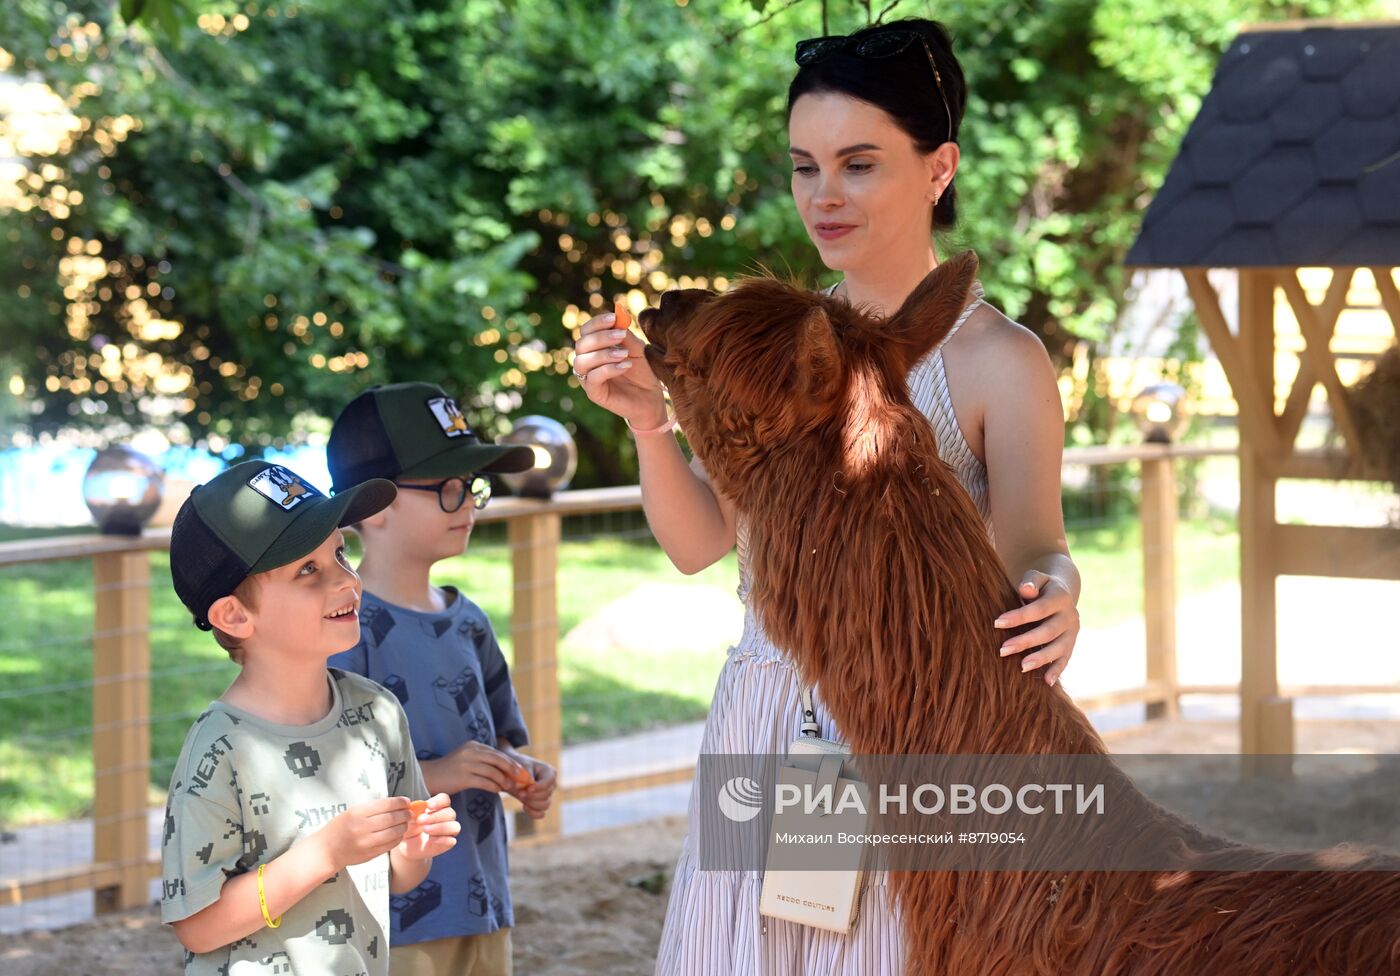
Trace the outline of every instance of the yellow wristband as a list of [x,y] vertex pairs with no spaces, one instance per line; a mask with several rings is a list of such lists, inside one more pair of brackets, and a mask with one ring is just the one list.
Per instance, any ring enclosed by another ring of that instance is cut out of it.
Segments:
[[274,920],[270,915],[266,900],[264,886],[264,876],[265,864],[259,864],[257,871],[258,896],[263,919],[269,928],[276,928],[280,926],[283,917],[279,916]]

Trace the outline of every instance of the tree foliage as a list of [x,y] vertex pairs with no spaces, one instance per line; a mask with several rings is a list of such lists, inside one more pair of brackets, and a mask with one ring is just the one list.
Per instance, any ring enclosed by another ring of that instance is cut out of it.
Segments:
[[[12,362],[11,392],[33,403],[32,426],[155,419],[182,440],[255,449],[305,434],[366,384],[414,378],[439,382],[470,400],[487,429],[510,412],[545,412],[573,421],[585,461],[580,482],[614,482],[633,476],[628,443],[617,421],[586,403],[568,369],[570,329],[623,293],[637,306],[676,284],[718,285],[761,266],[815,280],[823,271],[789,201],[783,100],[796,38],[858,27],[890,5],[831,0],[315,0],[123,0],[122,11],[102,0],[8,0],[0,14],[0,70],[50,87],[64,101],[59,136],[24,151],[24,170],[0,217],[0,339]],[[971,87],[959,178],[964,224],[945,245],[977,247],[990,295],[1064,357],[1077,338],[1100,339],[1114,327],[1126,290],[1120,260],[1228,41],[1242,21],[1322,13],[1320,0],[1182,0],[1168,8],[1152,0],[954,0],[936,5],[906,0],[887,16],[936,15],[953,28]],[[1342,0],[1348,11],[1368,12],[1374,4]]]

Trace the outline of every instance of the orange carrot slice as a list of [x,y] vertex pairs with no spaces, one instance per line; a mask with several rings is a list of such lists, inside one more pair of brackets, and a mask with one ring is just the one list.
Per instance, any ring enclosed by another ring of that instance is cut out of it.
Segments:
[[517,786],[524,788],[533,785],[535,781],[529,769],[523,765],[517,764],[513,775]]
[[415,819],[428,811],[428,800],[414,800],[410,802],[409,808],[411,817]]
[[620,298],[615,301],[615,329],[620,330],[626,330],[630,328],[631,322],[631,315],[625,299]]

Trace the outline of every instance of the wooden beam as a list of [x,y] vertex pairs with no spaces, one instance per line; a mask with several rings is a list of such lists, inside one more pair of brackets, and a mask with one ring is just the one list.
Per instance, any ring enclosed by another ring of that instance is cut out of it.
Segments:
[[[1304,355],[1313,375],[1321,382],[1326,390],[1333,419],[1346,442],[1348,452],[1356,457],[1359,446],[1348,393],[1336,371],[1336,361],[1330,350],[1330,343],[1335,329],[1336,317],[1328,324],[1318,317],[1318,309],[1309,302],[1296,272],[1278,278],[1283,290],[1293,310],[1305,342]],[[1341,277],[1341,273],[1335,273],[1334,283]]]
[[170,528],[149,529],[139,536],[104,535],[93,533],[0,543],[0,566],[8,566],[69,559],[85,559],[115,553],[162,551],[169,549]]
[[546,500],[512,497],[494,498],[490,505],[476,516],[476,523],[507,521],[518,517],[549,514],[562,515],[590,514],[637,509],[641,507],[641,490],[638,484],[620,487],[578,490],[562,492]]
[[0,880],[0,906],[16,906],[55,896],[89,890],[101,890],[119,885],[124,878],[134,873],[140,875],[146,882],[161,875],[161,863],[159,859],[149,859],[144,853],[140,862],[125,865],[103,862],[71,866],[59,870]]
[[[1312,391],[1319,375],[1307,350],[1305,334],[1305,348],[1282,415],[1280,419],[1281,437],[1284,444],[1293,446],[1307,411]],[[1329,346],[1341,313],[1345,307],[1355,269],[1335,269],[1322,303],[1318,308],[1319,323],[1326,334]]]
[[694,778],[696,767],[694,761],[674,766],[617,778],[565,783],[560,789],[554,803],[567,802],[687,782]]
[[129,866],[112,886],[95,886],[95,909],[99,913],[137,907],[147,902],[147,879],[140,867],[147,856],[148,765],[150,760],[150,558],[145,551],[108,552],[94,558],[93,692],[92,696],[94,792],[93,809],[94,856],[97,861]]
[[1397,341],[1400,342],[1400,291],[1397,287],[1392,276],[1392,269],[1386,268],[1374,267],[1370,269],[1374,278],[1383,306],[1387,312],[1395,332]]
[[[1376,685],[1350,685],[1280,685],[1280,696],[1294,699],[1313,697],[1343,697],[1376,694],[1400,695],[1400,684]],[[1175,689],[1179,695],[1237,695],[1240,687],[1236,685],[1180,685]]]
[[[1275,493],[1277,465],[1285,459],[1281,443],[1255,444],[1253,451],[1244,449],[1240,451],[1240,505],[1239,512],[1241,591],[1241,633],[1240,748],[1245,755],[1277,752],[1277,725],[1264,722],[1265,703],[1277,697],[1277,594],[1273,546],[1276,523]],[[1239,338],[1236,367],[1247,382],[1256,382],[1260,389],[1272,391],[1275,338],[1273,277],[1267,273],[1241,269],[1239,287]],[[1265,401],[1256,391],[1257,403],[1270,405],[1259,426],[1267,419],[1270,433],[1276,432],[1272,425],[1272,400]],[[1225,325],[1221,316],[1216,327]]]
[[1164,704],[1175,699],[1178,689],[1168,683],[1149,681],[1140,686],[1087,695],[1072,695],[1075,704],[1084,711],[1106,710],[1132,704]]
[[1275,570],[1280,575],[1389,580],[1400,580],[1400,529],[1392,528],[1284,524],[1277,527],[1275,533]]
[[[1209,281],[1204,269],[1184,269],[1183,273],[1199,319],[1228,378],[1237,403],[1243,448],[1247,441],[1250,448],[1268,458],[1277,458],[1280,453],[1279,439],[1274,420],[1271,386],[1262,388],[1243,343],[1234,337],[1220,308],[1218,294]],[[1252,272],[1241,270],[1241,289],[1246,278]]]
[[[1150,683],[1169,687],[1175,684],[1177,673],[1177,645],[1176,618],[1177,600],[1175,546],[1178,500],[1174,462],[1168,459],[1142,461],[1140,515],[1142,531],[1144,614],[1146,645],[1146,677]],[[1174,718],[1178,715],[1176,696],[1168,695],[1165,701],[1148,703],[1147,719]]]
[[[511,626],[514,659],[513,676],[522,715],[530,738],[530,755],[553,766],[557,772],[561,768],[562,722],[557,655],[559,636],[557,588],[558,553],[561,537],[561,514],[545,510],[540,514],[512,519],[507,528],[513,563],[514,593]],[[517,836],[535,834],[559,836],[562,825],[560,803],[552,803],[544,818],[538,821],[518,813],[516,822]]]

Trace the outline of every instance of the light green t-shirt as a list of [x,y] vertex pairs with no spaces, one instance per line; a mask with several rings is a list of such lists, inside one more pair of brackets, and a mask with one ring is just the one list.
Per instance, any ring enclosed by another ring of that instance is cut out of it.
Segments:
[[[280,726],[216,700],[189,731],[172,777],[162,839],[163,892],[162,919],[166,924],[191,916],[218,900],[224,881],[272,860],[353,804],[397,794],[423,800],[428,794],[411,743],[406,717],[394,696],[364,677],[329,668],[332,706],[325,718],[311,726]],[[284,913],[280,928],[266,928],[211,953],[186,954],[185,976],[387,976],[389,943],[389,854],[343,870]]]

